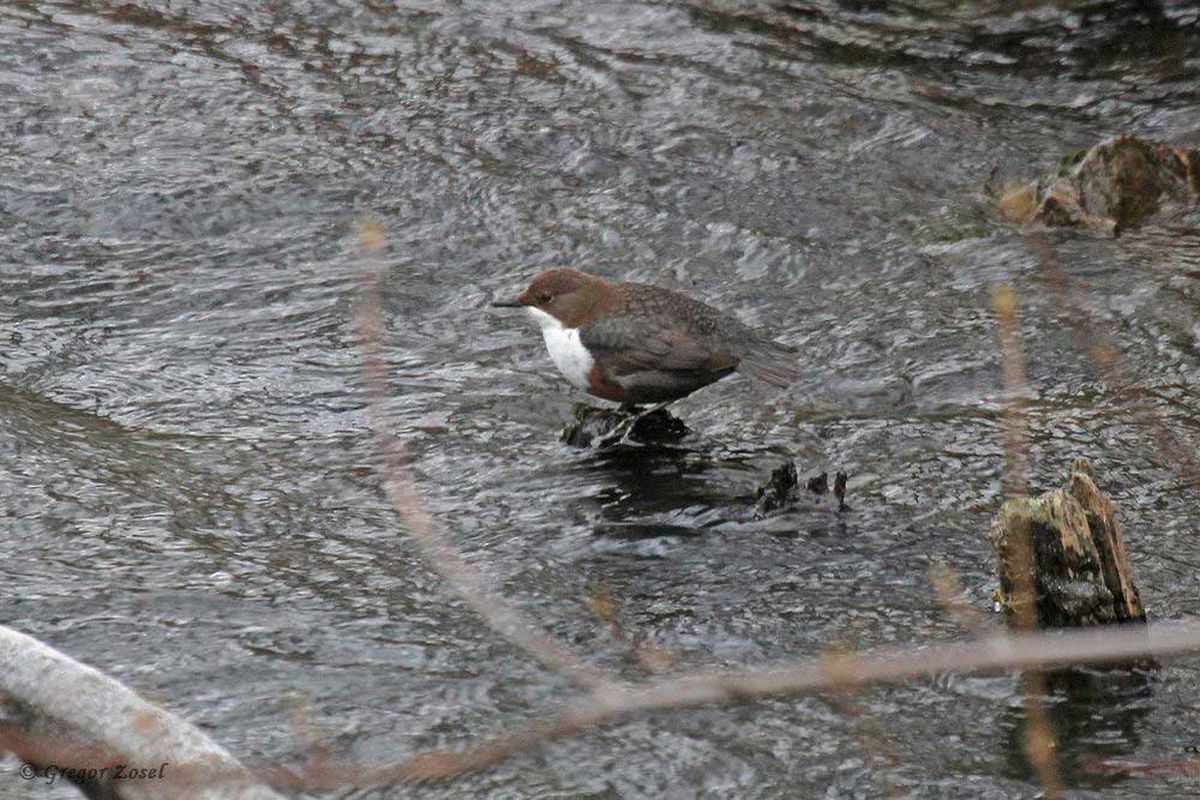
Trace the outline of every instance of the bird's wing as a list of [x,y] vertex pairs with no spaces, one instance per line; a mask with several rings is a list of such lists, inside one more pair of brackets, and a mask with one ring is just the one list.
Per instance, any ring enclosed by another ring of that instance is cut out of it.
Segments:
[[697,335],[683,326],[666,319],[655,319],[657,326],[649,335],[645,333],[645,325],[638,326],[628,315],[614,314],[580,328],[580,340],[589,350],[603,352],[611,366],[611,371],[617,375],[627,374],[648,369],[713,372],[733,369],[740,360],[735,354],[714,344],[710,337]]

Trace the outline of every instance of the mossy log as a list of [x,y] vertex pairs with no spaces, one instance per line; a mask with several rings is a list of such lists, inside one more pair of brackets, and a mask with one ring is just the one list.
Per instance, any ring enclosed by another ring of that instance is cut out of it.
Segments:
[[998,600],[1001,608],[1011,614],[1022,599],[1015,596],[1015,587],[1022,585],[1018,570],[1030,568],[1030,559],[1022,556],[1021,541],[1026,541],[1031,551],[1037,627],[1068,627],[1145,621],[1145,610],[1130,571],[1121,532],[1110,500],[1098,490],[1087,461],[1079,458],[1071,467],[1066,485],[1036,497],[1013,498],[1005,502],[991,525],[991,536],[1000,582]]

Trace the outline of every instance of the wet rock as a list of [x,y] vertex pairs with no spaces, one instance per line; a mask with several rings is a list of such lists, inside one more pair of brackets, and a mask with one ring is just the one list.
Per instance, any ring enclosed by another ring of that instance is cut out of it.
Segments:
[[1088,149],[1069,154],[1062,160],[1055,175],[1004,191],[997,200],[997,210],[1008,220],[1021,224],[1034,222],[1049,226],[1085,226],[1109,235],[1117,235],[1121,230],[1137,226],[1162,209],[1167,201],[1194,202],[1200,194],[1200,149],[1175,147],[1131,136],[1117,136],[1103,141]]
[[764,485],[757,487],[755,494],[755,508],[757,513],[761,515],[778,509],[792,502],[798,495],[799,478],[794,461],[789,461],[772,471],[768,480]]
[[[788,461],[772,471],[766,483],[756,488],[755,495],[755,513],[759,517],[793,503],[800,497],[798,473],[794,461]],[[806,481],[805,487],[810,494],[824,495],[829,493],[828,473],[820,473]],[[838,501],[838,511],[846,509],[844,500],[847,481],[846,473],[838,472],[835,477],[834,494]]]
[[[605,409],[581,403],[574,406],[573,413],[573,422],[566,427],[562,434],[562,441],[576,447],[605,447],[617,444],[621,437],[621,426],[629,423],[637,414],[625,409]],[[638,419],[629,435],[630,440],[645,444],[659,444],[676,442],[691,432],[684,423],[665,409],[660,409]]]
[[1129,570],[1123,540],[1110,500],[1097,489],[1087,460],[1077,459],[1071,468],[1066,486],[1032,497],[1015,498],[1006,501],[991,524],[991,536],[1000,582],[998,599],[1001,608],[1010,613],[1018,599],[1013,596],[1020,568],[1028,569],[1028,561],[1021,565],[1019,537],[1026,537],[1031,546],[1037,627],[1067,627],[1145,621],[1145,611]]

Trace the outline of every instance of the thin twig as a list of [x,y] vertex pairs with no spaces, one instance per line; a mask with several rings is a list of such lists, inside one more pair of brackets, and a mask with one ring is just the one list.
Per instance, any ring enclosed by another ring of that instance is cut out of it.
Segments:
[[[514,732],[494,736],[465,751],[423,753],[395,766],[373,769],[324,757],[291,766],[255,765],[247,768],[207,755],[190,763],[170,762],[176,775],[219,792],[228,791],[226,781],[250,774],[263,784],[286,790],[311,792],[386,785],[403,781],[447,778],[494,764],[553,740],[641,713],[684,709],[726,703],[741,703],[818,691],[847,692],[874,685],[890,684],[949,673],[998,672],[1085,664],[1123,663],[1141,656],[1163,656],[1200,651],[1200,621],[1117,628],[1090,628],[1051,633],[998,634],[919,650],[881,649],[821,657],[769,669],[702,673],[662,679],[636,688],[611,685],[574,705],[520,727]],[[33,739],[19,731],[1,730],[0,745],[35,761],[32,750],[61,766],[92,768],[104,764],[112,753],[84,749],[66,753],[62,737]],[[120,736],[154,734],[160,747],[164,744],[156,728],[127,723],[120,715],[109,715]],[[57,668],[44,671],[37,690],[53,696],[57,685],[47,685],[45,675],[75,678]],[[77,706],[82,698],[98,698],[102,693],[82,693],[72,690],[56,694]],[[147,758],[123,756],[130,763],[143,763]],[[163,785],[155,781],[148,789],[161,794]],[[1195,765],[1182,763],[1179,768],[1195,769]],[[79,715],[77,709],[62,716]]]
[[961,599],[963,591],[956,572],[949,565],[939,564],[929,570],[928,577],[942,608],[965,632],[982,635],[990,630],[993,626],[979,611]]
[[[1003,485],[1005,498],[1025,496],[1028,491],[1028,424],[1025,405],[1028,387],[1018,322],[1016,295],[1010,286],[1002,285],[993,290],[993,307],[999,320],[999,340],[1007,399],[1005,413],[1005,464]],[[1055,749],[1055,736],[1043,701],[1045,682],[1040,671],[1030,670],[1022,673],[1020,679],[1026,713],[1023,741],[1025,753],[1047,797],[1051,800],[1063,796],[1063,786]],[[1012,599],[1016,625],[1020,630],[1033,631],[1037,626],[1035,571],[1037,566],[1034,556],[1032,533],[1027,524],[1012,532],[1010,556],[1015,563],[1009,570],[1013,583]]]
[[1194,447],[1173,433],[1162,408],[1149,403],[1144,395],[1131,391],[1131,384],[1120,350],[1084,303],[1080,301],[1078,282],[1059,268],[1055,250],[1041,234],[1033,233],[1026,237],[1026,245],[1037,261],[1040,280],[1053,291],[1056,304],[1069,312],[1071,323],[1080,336],[1085,350],[1111,391],[1129,398],[1131,414],[1146,422],[1152,431],[1156,444],[1179,475],[1200,491],[1200,463]]
[[749,701],[816,691],[842,691],[948,673],[998,672],[1094,663],[1115,663],[1146,655],[1168,655],[1200,650],[1200,623],[1189,622],[1116,629],[1083,629],[1049,633],[996,634],[966,642],[932,647],[924,650],[894,649],[824,657],[762,671],[751,670],[672,677],[636,687],[614,687],[594,693],[590,699],[532,722],[512,732],[493,736],[466,750],[427,752],[372,776],[381,783],[445,778],[484,768],[551,741],[597,725],[610,724],[634,714]]
[[1009,285],[998,285],[993,289],[992,304],[999,323],[998,334],[1002,365],[1005,394],[1005,462],[1002,485],[1004,498],[1024,496],[1028,490],[1028,436],[1026,415],[1028,383],[1024,365],[1023,351],[1016,313],[1017,305],[1015,292]]
[[882,728],[876,715],[867,709],[848,692],[843,691],[832,694],[829,699],[830,705],[850,721],[850,734],[865,753],[872,772],[883,785],[886,797],[891,798],[905,797],[897,783],[893,772],[901,763],[901,758],[898,752],[882,735]]
[[548,634],[487,585],[481,574],[469,564],[449,541],[427,509],[415,486],[410,471],[404,464],[404,446],[390,431],[383,409],[385,394],[385,367],[379,352],[383,327],[378,285],[384,270],[382,256],[386,243],[384,231],[378,224],[366,223],[360,226],[359,242],[364,252],[364,288],[356,320],[363,347],[363,369],[368,397],[368,417],[382,461],[380,470],[386,494],[411,539],[417,544],[424,559],[489,627],[519,649],[579,686],[591,690],[607,687],[607,680],[599,670],[583,661],[573,650]]

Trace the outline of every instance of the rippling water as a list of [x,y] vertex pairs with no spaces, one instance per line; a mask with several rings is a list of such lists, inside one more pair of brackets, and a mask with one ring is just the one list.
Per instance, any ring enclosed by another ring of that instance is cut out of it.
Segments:
[[[1187,450],[1196,443],[1200,238],[1194,214],[1112,240],[1069,231],[1043,239],[1069,286],[1059,289],[1022,233],[992,218],[983,188],[990,175],[1027,179],[1052,169],[1061,154],[1117,132],[1195,143],[1200,63],[1197,12],[1184,3],[922,3],[520,2],[16,2],[0,11],[0,478],[3,488],[3,620],[105,670],[211,729],[233,752],[256,764],[294,760],[305,752],[297,712],[334,747],[369,766],[515,724],[564,699],[562,686],[483,628],[423,566],[378,488],[353,319],[365,266],[355,233],[364,221],[386,229],[385,339],[391,427],[406,440],[421,491],[456,543],[509,597],[598,662],[634,679],[644,674],[586,603],[600,589],[617,599],[625,635],[665,647],[675,668],[754,664],[816,655],[828,647],[947,641],[965,635],[940,607],[928,577],[932,566],[952,566],[971,604],[987,610],[994,579],[985,528],[1000,499],[1003,399],[990,290],[999,281],[1016,287],[1030,375],[1033,482],[1056,485],[1073,457],[1088,456],[1119,507],[1143,596],[1158,619],[1197,613],[1196,489],[1156,438],[1148,403]],[[649,717],[559,743],[443,791],[499,797],[820,796],[1027,797],[1036,789],[1019,755],[1019,690],[1013,677],[943,678],[843,699],[814,698]],[[574,399],[527,324],[485,306],[548,265],[677,287],[774,330],[803,351],[807,377],[786,395],[736,377],[677,404],[695,433],[680,448],[615,455],[573,451],[557,441]],[[1096,774],[1089,760],[1179,761],[1195,737],[1196,659],[1182,659],[1149,688],[1109,676],[1055,690],[1064,769],[1078,795],[1174,797],[1197,789],[1190,778]],[[751,519],[752,488],[786,457],[808,474],[840,468],[851,475],[848,513],[814,501],[767,521]],[[1119,348],[1122,386],[1105,379],[1089,352],[1093,328]]]

